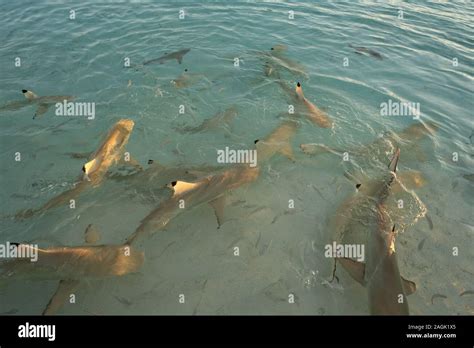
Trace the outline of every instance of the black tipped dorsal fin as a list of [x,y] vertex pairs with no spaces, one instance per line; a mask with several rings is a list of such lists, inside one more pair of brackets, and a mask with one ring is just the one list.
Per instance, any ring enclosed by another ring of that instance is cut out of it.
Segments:
[[26,99],[31,100],[36,99],[39,97],[36,94],[31,91],[27,90],[23,89],[25,90],[22,90],[22,92],[24,95]]
[[170,187],[171,188],[175,191],[174,192],[173,196],[175,195],[179,195],[189,191],[193,189],[200,184],[196,183],[182,181],[175,181],[171,182]]

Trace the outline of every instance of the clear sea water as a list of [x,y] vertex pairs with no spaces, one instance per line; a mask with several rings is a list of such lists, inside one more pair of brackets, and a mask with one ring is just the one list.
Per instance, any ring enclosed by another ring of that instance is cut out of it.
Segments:
[[[132,118],[136,125],[126,149],[144,166],[149,158],[166,165],[216,164],[216,149],[250,147],[255,139],[264,137],[281,122],[277,115],[287,110],[287,101],[277,84],[264,76],[260,53],[279,43],[289,47],[283,55],[305,66],[308,77],[301,80],[307,98],[326,111],[335,124],[333,129],[322,129],[305,121],[292,141],[296,162],[274,156],[255,183],[229,193],[228,221],[218,231],[212,209],[205,204],[187,212],[141,245],[147,260],[139,273],[118,278],[85,280],[77,290],[77,304],[65,304],[60,314],[368,314],[366,290],[338,268],[339,283],[328,283],[332,273],[332,260],[324,257],[323,250],[330,237],[329,222],[345,199],[354,193],[354,185],[345,178],[342,160],[332,155],[307,156],[298,148],[301,143],[319,143],[346,149],[369,144],[387,131],[398,132],[415,122],[411,117],[381,117],[380,104],[389,100],[420,102],[422,122],[435,121],[441,129],[417,144],[425,156],[423,161],[402,152],[399,168],[422,171],[427,183],[415,192],[426,207],[433,223],[432,230],[425,219],[409,220],[418,213],[407,208],[408,223],[397,239],[398,264],[404,277],[417,282],[417,292],[409,297],[411,314],[474,314],[474,296],[459,294],[474,289],[474,186],[464,175],[474,174],[474,19],[473,2],[312,2],[287,4],[264,2],[110,2],[0,1],[0,105],[23,98],[21,89],[29,89],[40,95],[74,95],[77,101],[96,102],[96,119],[57,117],[52,107],[42,118],[33,119],[34,106],[0,113],[1,215],[0,241],[36,241],[42,246],[83,244],[85,226],[93,223],[102,233],[101,243],[121,243],[157,204],[146,197],[147,187],[132,187],[110,181],[83,196],[74,212],[66,207],[20,222],[7,217],[20,210],[37,207],[71,186],[80,174],[83,160],[71,158],[68,153],[93,151],[110,126],[120,118]],[[0,313],[40,314],[57,287],[57,281],[11,281],[1,287]],[[182,135],[175,128],[195,125],[232,105],[240,111],[230,126],[231,136],[222,130]],[[192,48],[180,65],[175,61],[135,68],[145,61],[185,48]],[[197,76],[192,86],[178,90],[171,82],[186,69]],[[357,54],[349,45],[368,47],[381,54],[383,59]],[[301,78],[284,71],[281,76],[289,85]],[[14,152],[22,153],[22,162],[14,162]],[[126,57],[130,58],[133,68],[123,68]],[[295,200],[295,209],[288,209],[288,199]],[[295,304],[288,303],[288,294],[295,294]],[[240,67],[233,66],[235,56],[241,58]],[[185,304],[178,303],[179,294],[185,294]],[[180,8],[185,10],[185,19],[178,19]],[[15,57],[21,57],[21,67],[15,67]],[[185,114],[178,114],[179,105],[185,105]],[[234,256],[234,247],[239,246],[240,256]],[[70,20],[70,10],[75,10],[76,18]]]

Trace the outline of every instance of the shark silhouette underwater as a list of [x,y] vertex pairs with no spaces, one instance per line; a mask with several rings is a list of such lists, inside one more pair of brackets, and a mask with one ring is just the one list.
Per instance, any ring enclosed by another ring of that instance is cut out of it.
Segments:
[[353,279],[367,288],[369,308],[371,314],[380,315],[409,315],[408,302],[406,296],[416,291],[416,284],[403,278],[400,274],[395,250],[396,224],[392,220],[387,207],[387,200],[391,193],[394,184],[398,180],[396,174],[397,166],[400,156],[400,149],[397,149],[386,171],[378,177],[364,182],[357,185],[357,193],[343,203],[333,218],[332,230],[339,242],[345,245],[353,245],[356,240],[352,235],[357,228],[365,231],[366,241],[362,242],[365,246],[365,263],[357,261],[347,255],[337,255],[336,259]]
[[[89,226],[85,233],[86,245],[70,247],[65,246],[41,248],[27,244],[17,244],[17,249],[23,249],[20,254],[25,255],[37,254],[37,261],[26,258],[11,259],[0,263],[0,282],[24,279],[45,280],[59,280],[58,288],[43,311],[44,316],[56,313],[65,303],[83,280],[122,276],[139,271],[144,262],[144,253],[128,245],[91,245],[98,237],[91,238],[91,234],[87,233],[91,226]],[[36,250],[25,250],[34,248]]]
[[34,119],[46,113],[51,106],[57,103],[61,103],[65,101],[72,101],[75,97],[67,95],[61,96],[39,96],[33,92],[25,89],[23,89],[22,92],[26,100],[12,102],[0,107],[0,112],[17,110],[30,105],[36,105],[37,107],[36,111],[32,119]]
[[128,142],[130,136],[134,126],[134,121],[127,119],[121,119],[113,125],[96,151],[89,155],[89,159],[82,168],[82,174],[73,188],[64,192],[53,198],[37,209],[29,209],[18,212],[15,217],[19,219],[29,218],[38,214],[42,214],[48,210],[62,205],[69,204],[70,200],[74,199],[87,189],[97,187],[102,184],[110,168],[118,163],[123,163],[130,166],[139,167],[138,163],[132,159],[125,161],[124,156],[125,146]]

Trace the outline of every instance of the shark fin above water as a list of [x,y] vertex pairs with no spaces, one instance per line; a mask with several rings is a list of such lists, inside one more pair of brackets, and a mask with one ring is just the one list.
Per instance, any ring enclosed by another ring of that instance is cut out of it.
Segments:
[[33,92],[25,89],[24,90],[23,88],[22,92],[26,99],[31,100],[37,99],[40,97]]
[[224,195],[221,196],[209,202],[209,204],[214,210],[218,225],[218,228],[220,228],[224,222],[224,212],[225,204],[226,200]]
[[199,185],[198,183],[187,182],[183,181],[174,181],[168,186],[173,189],[174,193],[173,196],[181,195],[193,189]]

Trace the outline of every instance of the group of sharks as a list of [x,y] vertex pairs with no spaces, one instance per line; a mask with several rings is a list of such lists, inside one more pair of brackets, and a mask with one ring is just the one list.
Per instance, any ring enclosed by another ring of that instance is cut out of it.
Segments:
[[[224,211],[228,192],[255,182],[261,174],[261,168],[276,155],[281,155],[293,162],[297,161],[291,143],[299,128],[308,120],[312,125],[325,129],[333,127],[334,121],[321,109],[305,96],[300,81],[292,87],[280,76],[286,72],[303,77],[307,75],[304,66],[286,57],[286,46],[276,45],[269,50],[260,53],[264,76],[278,86],[295,109],[294,113],[285,113],[282,122],[269,134],[263,138],[255,140],[254,145],[258,155],[258,165],[252,168],[247,164],[238,164],[215,166],[166,166],[151,159],[146,168],[124,154],[135,124],[133,120],[121,119],[113,125],[95,152],[89,155],[73,188],[64,192],[37,208],[19,211],[14,218],[20,220],[44,214],[48,211],[69,204],[69,201],[99,187],[105,180],[115,178],[110,173],[114,166],[124,165],[134,168],[133,173],[117,178],[127,182],[129,187],[139,183],[155,187],[165,192],[165,199],[143,219],[138,226],[123,243],[115,245],[95,245],[100,237],[92,225],[85,232],[85,245],[38,248],[38,260],[34,263],[27,259],[13,259],[0,263],[0,281],[18,278],[52,279],[59,280],[59,286],[44,310],[42,314],[53,314],[57,312],[81,281],[88,278],[101,278],[109,276],[121,276],[138,271],[145,261],[144,254],[137,246],[138,242],[145,240],[158,231],[163,230],[177,216],[204,204],[209,204],[215,212],[218,228],[225,222]],[[370,314],[409,314],[408,305],[405,297],[415,291],[416,285],[400,276],[395,249],[397,226],[392,220],[385,204],[395,185],[404,186],[397,174],[397,167],[403,151],[428,135],[432,135],[437,128],[436,124],[424,124],[420,122],[409,127],[399,134],[392,133],[384,139],[351,151],[368,154],[375,148],[390,144],[391,160],[378,177],[363,181],[357,174],[351,173],[347,177],[354,182],[357,189],[355,196],[348,199],[340,206],[346,213],[343,218],[336,213],[337,218],[336,231],[350,231],[356,218],[350,214],[355,211],[362,212],[367,223],[367,255],[365,264],[350,258],[336,257],[337,262],[358,282],[367,288]],[[27,102],[8,104],[0,110],[11,110],[33,103],[38,105],[37,116],[43,114],[50,104],[66,99],[71,100],[71,96],[39,97],[29,90],[22,90]],[[200,126],[181,129],[182,132],[204,132],[214,129],[223,123],[228,124],[238,115],[238,107],[233,106],[205,121]],[[322,144],[300,144],[302,157],[324,154],[340,155],[342,151]],[[180,64],[189,49],[185,49],[142,63],[146,65],[174,60]],[[32,248],[27,244],[19,243],[17,249]],[[412,182],[420,182],[412,176]],[[363,209],[356,209],[359,204]],[[184,203],[185,209],[179,207]]]

